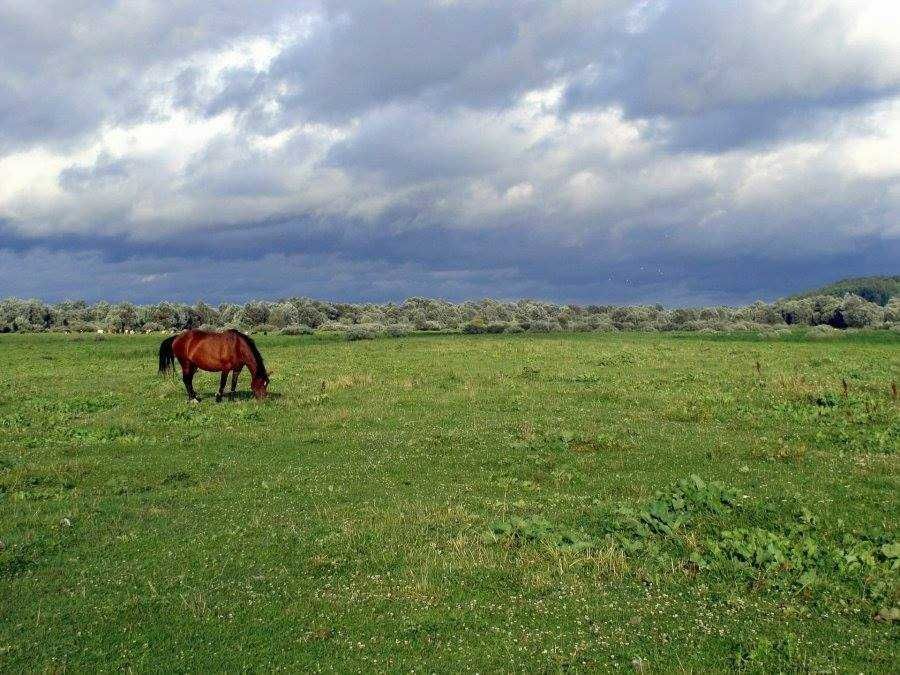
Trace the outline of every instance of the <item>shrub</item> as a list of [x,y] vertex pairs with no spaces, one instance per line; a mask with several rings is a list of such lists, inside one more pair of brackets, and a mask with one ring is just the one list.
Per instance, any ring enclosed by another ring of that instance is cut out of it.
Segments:
[[357,324],[347,327],[345,335],[346,339],[350,341],[373,339],[384,333],[384,326],[373,323],[367,323],[363,324]]
[[790,325],[799,324],[808,325],[812,319],[814,310],[812,302],[807,298],[802,300],[790,300],[781,304],[780,308],[780,312],[784,322]]
[[421,323],[418,330],[433,332],[441,331],[443,327],[439,322],[431,320],[426,320]]
[[812,316],[809,322],[812,325],[832,324],[834,320],[835,314],[839,309],[841,303],[839,299],[831,296],[817,296],[812,299],[813,311]]
[[889,300],[884,310],[884,320],[887,322],[896,323],[900,323],[900,297]]
[[505,326],[504,333],[511,334],[517,334],[525,332],[522,326],[516,323],[510,323]]
[[884,311],[879,305],[867,301],[856,295],[847,294],[842,300],[840,307],[835,313],[832,325],[838,328],[856,328],[879,324],[883,321]]
[[278,331],[275,326],[265,323],[267,324],[259,324],[254,326],[251,330],[252,333],[259,334],[265,334]]
[[329,322],[324,322],[317,327],[317,331],[328,332],[343,332],[347,331],[349,327],[348,324],[340,323],[341,322],[327,321]]
[[611,319],[607,314],[599,314],[590,317],[589,322],[593,331],[604,331],[606,332],[614,330],[615,328]]
[[299,324],[299,315],[295,306],[289,303],[279,303],[271,307],[269,312],[268,323],[278,328],[282,328]]
[[313,328],[318,328],[325,322],[327,318],[326,314],[318,309],[314,306],[308,304],[304,304],[297,307],[296,318],[300,325],[307,325]]
[[832,326],[825,324],[814,326],[807,331],[806,336],[812,339],[824,339],[836,337],[840,334],[840,331]]
[[312,328],[308,326],[300,324],[293,324],[284,327],[278,331],[280,335],[287,335],[292,336],[312,334],[314,332]]
[[72,332],[85,333],[94,332],[95,328],[92,324],[81,320],[76,319],[69,322],[69,328]]
[[409,324],[393,324],[385,327],[385,333],[391,337],[402,337],[411,334],[413,331],[413,326]]
[[554,322],[542,320],[531,321],[527,330],[532,333],[548,333],[559,329],[559,325]]
[[466,334],[482,334],[487,332],[487,327],[483,319],[476,317],[463,325],[462,332]]

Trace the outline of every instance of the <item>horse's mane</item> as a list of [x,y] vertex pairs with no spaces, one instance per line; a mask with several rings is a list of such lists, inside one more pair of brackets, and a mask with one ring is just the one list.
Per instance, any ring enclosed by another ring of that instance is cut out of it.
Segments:
[[257,363],[257,377],[268,377],[262,356],[255,344],[255,342],[247,335],[240,332],[241,331],[234,330],[233,332],[243,339],[251,351]]

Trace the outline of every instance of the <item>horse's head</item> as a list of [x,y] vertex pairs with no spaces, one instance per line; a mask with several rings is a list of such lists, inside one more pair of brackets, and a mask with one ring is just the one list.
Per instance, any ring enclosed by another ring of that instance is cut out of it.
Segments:
[[251,381],[251,389],[254,395],[258,399],[265,399],[268,394],[267,390],[269,383],[269,376],[261,376],[259,377],[253,377]]
[[265,399],[269,393],[267,391],[272,371],[270,371],[264,375],[259,375],[251,378],[251,389],[254,395],[258,399]]

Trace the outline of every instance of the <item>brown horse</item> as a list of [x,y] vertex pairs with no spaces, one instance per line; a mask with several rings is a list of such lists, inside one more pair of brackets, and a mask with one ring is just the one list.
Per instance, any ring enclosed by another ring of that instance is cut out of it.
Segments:
[[266,398],[269,378],[261,355],[252,339],[238,330],[229,330],[221,333],[196,330],[188,330],[162,341],[159,351],[159,372],[164,373],[174,369],[174,362],[176,357],[180,364],[189,401],[196,402],[200,400],[193,388],[193,377],[198,369],[213,372],[221,372],[220,388],[216,396],[216,402],[222,401],[228,373],[232,372],[231,395],[235,392],[240,371],[245,365],[251,373],[251,389],[257,399]]

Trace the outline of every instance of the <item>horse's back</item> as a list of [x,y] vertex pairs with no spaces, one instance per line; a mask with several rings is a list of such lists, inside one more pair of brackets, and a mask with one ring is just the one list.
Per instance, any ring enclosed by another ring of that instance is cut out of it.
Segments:
[[192,329],[183,332],[174,340],[173,347],[180,360],[184,359],[191,362],[201,369],[209,371],[222,371],[235,369],[241,359],[241,353],[236,331],[214,332]]

